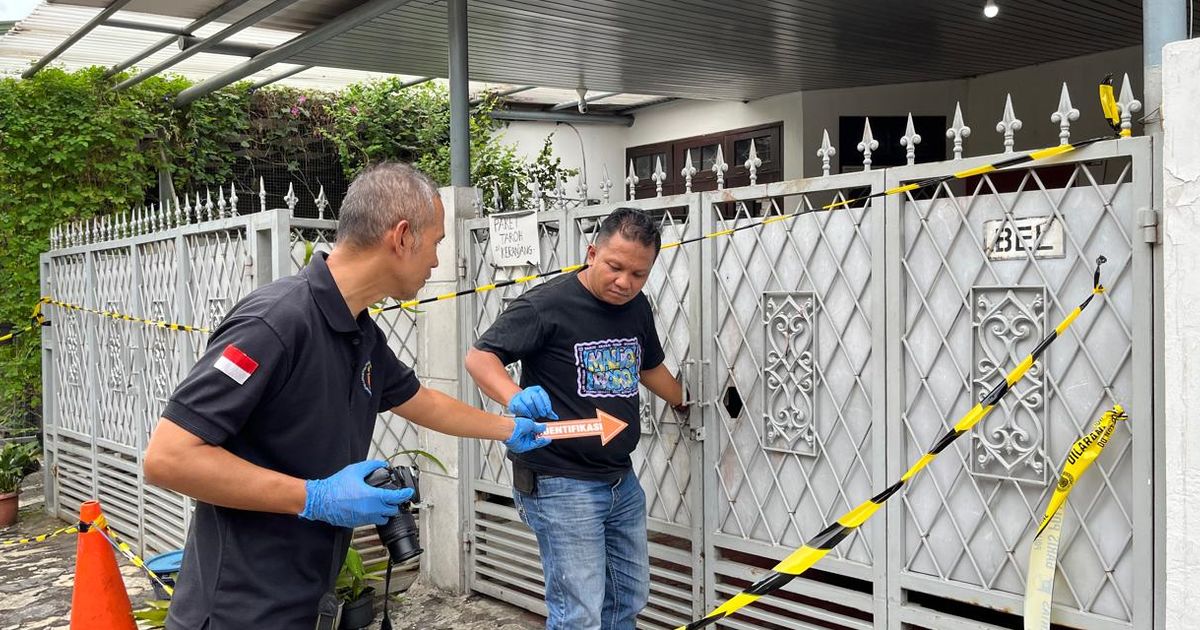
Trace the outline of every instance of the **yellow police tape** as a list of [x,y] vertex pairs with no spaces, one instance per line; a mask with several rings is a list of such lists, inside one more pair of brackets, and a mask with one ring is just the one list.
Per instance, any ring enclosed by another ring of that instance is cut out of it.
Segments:
[[15,539],[0,541],[0,547],[4,547],[44,542],[44,541],[66,534],[75,534],[79,532],[78,528],[74,526],[69,526],[52,531],[47,533],[32,537]]
[[144,318],[112,311],[105,311],[60,301],[48,296],[41,298],[39,305],[43,303],[66,309],[75,310],[117,320],[143,324],[167,330],[200,333],[210,333],[210,329],[203,327]]
[[1062,523],[1064,512],[1062,508],[1075,484],[1098,457],[1110,439],[1118,422],[1127,418],[1123,408],[1119,403],[1097,420],[1090,431],[1076,440],[1069,452],[1057,485],[1047,505],[1045,513],[1031,546],[1024,609],[1024,630],[1046,630],[1050,629],[1053,592]]
[[1105,288],[1100,282],[1100,267],[1107,260],[1101,255],[1093,274],[1093,288],[1091,294],[1072,311],[1016,366],[927,450],[898,480],[874,496],[865,500],[817,533],[773,567],[770,573],[747,587],[702,618],[693,621],[675,630],[698,630],[715,624],[762,597],[783,587],[809,569],[868,520],[893,496],[902,490],[909,481],[931,463],[956,440],[969,431],[996,407],[1008,392],[1019,383],[1054,341],[1060,338],[1096,296],[1105,293]]
[[31,317],[32,324],[22,328],[10,331],[10,332],[0,336],[0,346],[9,343],[16,337],[34,330],[49,323],[42,314],[42,307],[46,300],[44,297],[34,305]]
[[173,595],[173,587],[165,583],[155,572],[150,569],[140,557],[133,552],[129,545],[119,538],[116,532],[107,527],[107,524],[103,516],[98,518],[94,524],[101,524],[97,529],[109,542],[116,549],[125,557],[144,572],[166,592],[169,596]]
[[0,541],[0,547],[4,547],[40,543],[62,535],[75,534],[94,528],[112,545],[115,550],[144,572],[170,595],[173,595],[173,588],[154,572],[146,564],[108,525],[106,518],[102,515],[89,525],[83,523],[58,529],[47,533],[32,537]]

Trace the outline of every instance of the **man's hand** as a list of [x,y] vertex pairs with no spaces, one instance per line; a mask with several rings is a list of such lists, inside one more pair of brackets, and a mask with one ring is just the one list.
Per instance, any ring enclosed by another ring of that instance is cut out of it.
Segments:
[[399,506],[413,496],[413,489],[407,488],[398,490],[378,488],[368,485],[364,478],[374,470],[387,466],[386,462],[379,460],[371,460],[351,464],[328,478],[306,481],[306,498],[304,508],[299,516],[311,520],[317,520],[341,527],[356,527],[369,524],[381,525],[399,512]]
[[553,411],[549,397],[541,386],[532,386],[518,392],[508,401],[507,411],[515,416],[534,419],[545,418],[552,420],[559,420],[559,416]]
[[504,443],[508,449],[516,453],[521,453],[548,445],[552,440],[547,437],[539,437],[547,429],[545,424],[535,422],[525,417],[513,417],[515,424],[512,435]]

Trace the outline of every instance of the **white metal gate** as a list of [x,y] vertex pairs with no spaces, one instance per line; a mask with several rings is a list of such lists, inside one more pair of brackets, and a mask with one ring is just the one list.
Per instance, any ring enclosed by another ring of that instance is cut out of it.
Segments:
[[[647,287],[671,370],[682,369],[701,401],[684,427],[656,402],[643,410],[644,434],[634,462],[647,494],[652,560],[652,600],[639,625],[670,629],[709,610],[756,579],[831,521],[895,479],[1089,291],[1095,257],[1106,255],[1104,306],[1088,312],[996,412],[890,501],[883,515],[869,522],[802,577],[720,625],[731,628],[1018,628],[1030,538],[1069,445],[1103,409],[1118,401],[1131,412],[1096,468],[1072,494],[1063,540],[1054,619],[1078,628],[1141,628],[1151,626],[1153,519],[1151,452],[1156,414],[1152,394],[1153,246],[1142,239],[1140,210],[1152,208],[1149,138],[1101,142],[1053,163],[953,181],[931,192],[889,197],[831,212],[818,212],[663,252]],[[489,263],[486,219],[467,220],[461,230],[470,286],[580,262],[597,218],[622,205],[641,207],[661,218],[666,242],[713,232],[992,162],[995,156],[540,213],[543,260],[539,269],[497,269]],[[537,544],[511,507],[510,477],[501,446],[476,442],[469,457],[470,588],[544,612]],[[468,345],[523,287],[516,285],[470,297]],[[1022,234],[1045,248],[1035,254],[1018,246]]]
[[[143,555],[182,547],[190,521],[192,504],[184,496],[144,484],[141,455],[171,393],[206,347],[208,334],[181,332],[48,305],[42,309],[52,324],[42,331],[46,491],[48,509],[66,520],[76,520],[80,502],[98,497],[112,526]],[[294,217],[295,196],[287,200],[292,207],[240,215],[221,195],[220,201],[163,209],[140,209],[132,219],[67,226],[58,232],[54,249],[42,256],[42,293],[64,303],[149,319],[213,329],[231,308],[254,288],[298,271],[313,252],[331,249],[336,230],[335,219]],[[387,456],[401,449],[418,447],[416,428],[387,412],[376,425],[371,456]],[[397,356],[411,366],[415,364],[416,328],[412,314],[395,310],[377,318]],[[369,563],[384,557],[371,527],[357,531],[355,541]]]

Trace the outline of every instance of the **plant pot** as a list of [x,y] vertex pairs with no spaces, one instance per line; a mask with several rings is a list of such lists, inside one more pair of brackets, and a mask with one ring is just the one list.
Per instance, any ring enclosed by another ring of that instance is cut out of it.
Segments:
[[374,602],[374,587],[367,587],[358,598],[352,602],[346,602],[343,607],[338,627],[339,630],[357,630],[369,626],[374,620],[375,615]]
[[19,502],[19,492],[13,492],[0,494],[0,528],[11,526],[17,522]]

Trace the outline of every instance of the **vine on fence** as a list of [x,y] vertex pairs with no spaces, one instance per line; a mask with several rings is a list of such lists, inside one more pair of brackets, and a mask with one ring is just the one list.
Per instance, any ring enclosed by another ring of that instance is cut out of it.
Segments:
[[[49,228],[64,222],[112,213],[158,200],[157,173],[168,172],[177,191],[192,190],[233,181],[254,189],[261,172],[283,173],[314,194],[330,175],[309,176],[316,165],[339,164],[343,183],[369,163],[386,159],[410,161],[443,185],[449,182],[449,98],[444,85],[429,83],[401,90],[399,80],[387,79],[353,85],[337,93],[274,87],[250,92],[244,84],[220,90],[183,109],[172,108],[174,96],[192,83],[185,78],[158,75],[127,90],[111,90],[125,75],[105,78],[103,67],[70,72],[49,68],[28,79],[0,78],[0,280],[0,335],[9,326],[24,326],[39,295],[39,254],[48,249]],[[499,104],[491,99],[473,111],[470,126],[473,182],[490,198],[494,184],[507,199],[515,182],[536,178],[544,191],[552,189],[560,178],[575,175],[551,155],[549,136],[540,154],[529,164],[502,141],[488,112]],[[0,352],[0,429],[18,429],[39,424],[41,404],[40,354],[35,335],[25,335]]]

